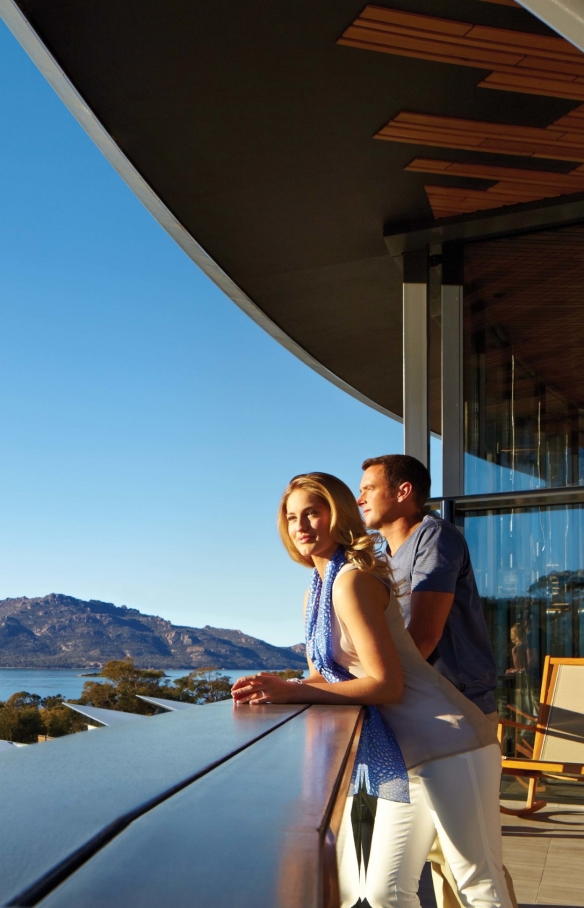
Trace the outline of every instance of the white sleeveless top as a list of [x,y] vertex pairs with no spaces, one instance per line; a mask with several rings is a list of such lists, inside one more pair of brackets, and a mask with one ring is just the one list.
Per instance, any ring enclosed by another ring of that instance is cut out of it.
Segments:
[[[378,706],[380,712],[391,727],[400,746],[407,769],[412,769],[424,763],[443,757],[474,750],[497,742],[494,726],[476,706],[424,660],[405,627],[398,602],[389,582],[379,577],[390,592],[390,601],[385,613],[388,626],[397,650],[404,677],[404,692],[400,702]],[[334,659],[358,678],[366,675],[347,628],[337,614],[334,605],[334,587],[333,583],[331,619]],[[349,570],[358,570],[354,565],[345,564],[336,577]]]

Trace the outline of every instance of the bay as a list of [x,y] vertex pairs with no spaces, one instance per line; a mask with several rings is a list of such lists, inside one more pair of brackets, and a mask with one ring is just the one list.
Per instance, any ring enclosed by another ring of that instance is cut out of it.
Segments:
[[[60,694],[66,699],[77,699],[81,695],[85,681],[102,681],[106,679],[82,677],[82,671],[75,669],[22,669],[0,668],[0,701],[6,700],[14,693],[24,691],[44,697]],[[260,671],[248,669],[243,671],[220,670],[220,674],[228,676],[232,683],[240,677]],[[183,677],[188,674],[188,669],[167,669],[166,674],[171,681],[176,678]]]

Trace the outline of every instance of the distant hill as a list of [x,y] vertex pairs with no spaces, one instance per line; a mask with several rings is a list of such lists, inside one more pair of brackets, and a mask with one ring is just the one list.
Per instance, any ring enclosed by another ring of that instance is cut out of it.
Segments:
[[0,600],[0,667],[21,668],[84,668],[99,667],[108,660],[132,658],[138,667],[191,669],[211,665],[224,669],[263,669],[306,668],[304,646],[277,647],[238,631],[211,627],[197,628],[175,625],[157,616],[145,615],[135,609],[94,600],[86,601],[55,593],[43,597]]

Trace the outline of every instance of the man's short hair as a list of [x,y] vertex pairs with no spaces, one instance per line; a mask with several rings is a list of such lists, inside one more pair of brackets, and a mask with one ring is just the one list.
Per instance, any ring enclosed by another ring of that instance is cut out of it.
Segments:
[[394,491],[404,482],[409,482],[412,487],[412,496],[420,511],[424,509],[430,493],[431,479],[428,469],[417,459],[409,455],[396,454],[392,455],[384,455],[366,459],[361,466],[364,471],[372,466],[379,465],[383,466],[385,476],[390,493]]

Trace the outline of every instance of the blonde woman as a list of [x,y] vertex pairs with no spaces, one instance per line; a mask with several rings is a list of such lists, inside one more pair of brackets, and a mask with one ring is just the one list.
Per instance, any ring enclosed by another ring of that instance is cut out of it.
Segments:
[[363,789],[378,799],[370,856],[365,877],[360,879],[350,826],[350,801],[347,808],[340,841],[340,881],[343,908],[348,908],[364,897],[372,908],[419,907],[417,892],[420,875],[437,831],[464,904],[471,908],[512,908],[502,869],[499,803],[500,753],[491,724],[474,705],[424,661],[406,630],[391,586],[386,560],[376,553],[376,538],[367,533],[352,493],[339,479],[323,472],[296,476],[285,490],[278,512],[281,538],[292,559],[314,570],[305,601],[305,623],[310,676],[298,685],[266,673],[238,680],[232,691],[239,704],[285,703],[362,704],[368,708],[350,793]]

